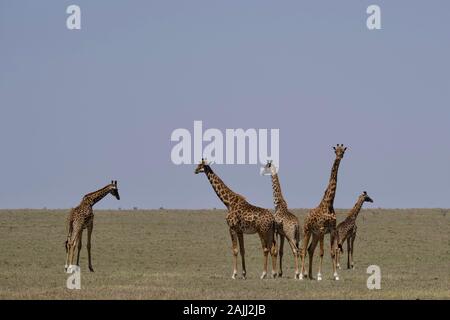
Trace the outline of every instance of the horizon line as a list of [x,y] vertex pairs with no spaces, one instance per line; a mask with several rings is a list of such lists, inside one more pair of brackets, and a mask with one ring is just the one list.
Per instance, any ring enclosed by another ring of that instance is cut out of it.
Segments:
[[[157,208],[138,208],[140,207],[132,208],[121,208],[102,208],[94,209],[94,211],[161,211],[165,210],[170,211],[205,211],[209,210],[213,211],[215,210],[220,211],[227,211],[227,208],[214,208],[216,207],[208,208],[167,208],[163,207]],[[368,207],[369,208],[362,208],[362,210],[450,210],[450,208],[440,207],[381,207],[372,208]],[[45,207],[41,208],[0,208],[0,211],[12,210],[16,211],[23,210],[39,210],[43,211],[70,210],[76,207],[66,208],[50,208]],[[289,210],[311,210],[315,208],[289,208]],[[348,208],[333,208],[336,210],[351,210],[352,207]],[[274,210],[276,208],[266,208],[260,207],[264,209]]]

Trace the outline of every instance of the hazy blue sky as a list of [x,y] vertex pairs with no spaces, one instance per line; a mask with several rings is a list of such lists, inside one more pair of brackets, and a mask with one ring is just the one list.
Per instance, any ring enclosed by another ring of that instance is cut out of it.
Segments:
[[[335,207],[351,207],[360,191],[367,190],[374,200],[373,207],[450,207],[450,1],[266,1],[262,0],[172,1],[12,1],[0,0],[0,208],[65,208],[77,205],[83,194],[104,186],[110,179],[117,179],[122,198],[120,202],[109,196],[97,208],[159,208],[223,208],[204,175],[194,175],[194,165],[175,166],[170,159],[172,131],[177,128],[193,129],[193,120],[202,120],[205,128],[280,128],[280,179],[289,207],[314,207],[320,200],[327,183],[334,155],[331,146],[342,142],[350,147],[341,164]],[[272,207],[271,178],[259,176],[258,165],[215,165],[214,169],[230,187],[258,206]],[[77,3],[82,9],[82,31],[69,31],[66,27],[66,6]],[[369,31],[366,27],[366,7],[371,4],[381,5],[383,30]]]

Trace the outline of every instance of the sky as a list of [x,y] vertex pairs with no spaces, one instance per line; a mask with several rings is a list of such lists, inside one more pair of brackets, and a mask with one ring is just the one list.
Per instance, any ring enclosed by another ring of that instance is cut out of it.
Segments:
[[[175,143],[169,140],[174,129],[185,128],[192,132],[195,120],[203,121],[203,128],[232,129],[237,128],[280,129],[280,179],[284,195],[290,208],[311,208],[318,204],[327,185],[334,156],[332,146],[340,142],[349,147],[340,166],[335,208],[350,208],[362,191],[367,191],[375,202],[365,207],[398,208],[450,207],[450,26],[450,1],[383,1],[379,0],[329,1],[206,0],[176,1],[86,1],[12,1],[0,0],[0,208],[69,208],[77,205],[84,194],[99,189],[113,179],[118,181],[121,201],[108,196],[96,208],[223,208],[204,175],[194,175],[195,165],[175,165],[170,158]],[[212,167],[228,186],[257,206],[272,207],[271,177],[259,176],[260,165],[216,165]],[[66,9],[71,3],[81,7],[81,30],[68,30]],[[381,30],[368,30],[366,9],[372,3],[381,7]]]

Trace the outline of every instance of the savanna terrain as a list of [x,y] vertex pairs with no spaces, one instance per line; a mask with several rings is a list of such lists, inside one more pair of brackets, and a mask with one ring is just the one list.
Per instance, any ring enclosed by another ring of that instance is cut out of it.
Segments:
[[[259,280],[262,269],[262,253],[257,235],[245,235],[247,279],[231,280],[232,262],[231,244],[224,210],[168,210],[96,211],[93,238],[93,259],[94,273],[88,272],[85,232],[81,260],[81,290],[68,290],[65,286],[68,275],[64,273],[66,228],[65,223],[68,210],[0,210],[0,299],[427,299],[450,299],[450,209],[405,209],[401,210],[367,209],[361,211],[358,221],[358,235],[355,244],[355,270],[346,270],[346,253],[341,262],[340,281],[333,281],[329,251],[329,236],[327,236],[324,262],[323,281],[294,280],[293,258],[287,243],[285,249],[283,278]],[[366,283],[368,276],[366,270],[369,265],[380,265],[382,275],[381,290],[367,290]],[[302,222],[308,210],[293,210]],[[338,210],[338,222],[344,219],[345,211]],[[317,252],[313,272],[317,271]]]

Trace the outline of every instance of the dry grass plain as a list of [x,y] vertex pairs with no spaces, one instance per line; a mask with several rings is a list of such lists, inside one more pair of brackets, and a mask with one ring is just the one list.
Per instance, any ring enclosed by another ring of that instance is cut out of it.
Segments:
[[[362,211],[358,219],[358,235],[355,245],[356,270],[340,270],[341,281],[331,281],[331,264],[328,245],[325,251],[323,281],[293,280],[293,257],[286,245],[284,279],[259,280],[262,258],[259,239],[254,235],[245,236],[248,280],[231,280],[232,260],[229,235],[223,210],[203,210],[96,211],[93,239],[93,262],[95,273],[88,272],[86,249],[84,245],[81,256],[82,290],[69,290],[65,288],[66,276],[63,269],[65,256],[63,243],[66,237],[65,224],[67,210],[0,210],[0,299],[439,299],[450,299],[450,210],[396,210],[368,209]],[[381,290],[367,290],[366,285],[366,267],[373,264],[379,265],[382,273]],[[293,210],[303,222],[306,210]],[[344,212],[338,213],[338,222],[344,219]]]

